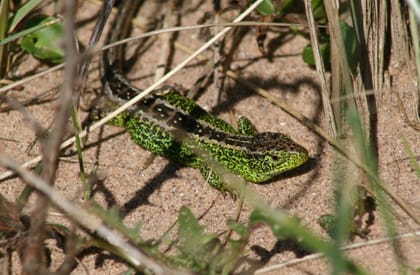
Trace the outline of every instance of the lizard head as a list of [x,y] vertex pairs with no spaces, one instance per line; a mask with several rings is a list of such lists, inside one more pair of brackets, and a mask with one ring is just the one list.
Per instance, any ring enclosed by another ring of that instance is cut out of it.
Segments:
[[250,175],[252,177],[247,179],[257,183],[266,181],[286,171],[296,168],[306,162],[308,158],[308,151],[303,147],[295,142],[286,135],[279,133],[273,133],[267,132],[265,133],[260,133],[254,136],[249,146],[249,149],[253,156],[250,163],[251,170],[255,172]]

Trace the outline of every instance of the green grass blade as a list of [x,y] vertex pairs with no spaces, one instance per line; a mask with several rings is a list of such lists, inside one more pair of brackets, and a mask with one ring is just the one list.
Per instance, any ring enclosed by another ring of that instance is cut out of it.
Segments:
[[18,10],[17,10],[10,23],[10,32],[12,32],[20,22],[44,0],[30,0]]
[[[1,41],[6,37],[7,37],[9,30],[8,24],[9,8],[9,1],[7,0],[0,0],[0,41]],[[0,42],[0,78],[3,78],[6,72],[7,67],[8,55],[7,47],[3,46]]]
[[415,169],[417,178],[420,178],[420,166],[416,159],[416,157],[410,145],[404,135],[401,135],[400,138],[401,138],[403,143],[414,169]]
[[[48,23],[41,25],[39,25],[29,28],[0,40],[0,46],[2,46],[13,41],[25,36],[29,34],[37,31],[53,24],[60,22],[60,19],[57,19],[53,20],[48,22]],[[1,27],[1,23],[0,25]]]

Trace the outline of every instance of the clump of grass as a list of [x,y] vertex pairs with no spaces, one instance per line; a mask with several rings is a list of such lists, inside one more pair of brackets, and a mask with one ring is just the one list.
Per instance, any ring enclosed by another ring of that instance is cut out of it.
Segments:
[[[329,38],[321,42],[329,41],[331,56],[321,54],[316,20],[309,20],[313,61],[322,83],[325,116],[330,124],[328,133],[310,123],[310,121],[274,98],[269,98],[329,142],[340,156],[335,174],[331,178],[335,195],[334,213],[330,214],[325,224],[332,240],[324,240],[302,224],[298,217],[291,216],[279,209],[275,209],[248,189],[243,181],[231,175],[212,160],[208,160],[209,167],[223,175],[249,206],[253,209],[246,222],[228,221],[226,229],[235,232],[225,239],[205,228],[187,207],[180,208],[175,227],[178,231],[177,238],[170,239],[164,235],[159,241],[151,242],[144,240],[141,235],[141,220],[133,227],[128,227],[122,220],[116,207],[106,210],[99,206],[91,196],[84,167],[83,144],[80,139],[86,132],[79,129],[73,98],[79,86],[75,85],[81,60],[73,44],[74,8],[72,1],[65,1],[66,12],[64,37],[67,64],[54,125],[48,135],[28,116],[41,142],[43,163],[33,172],[19,166],[10,156],[0,153],[0,164],[13,171],[29,186],[42,195],[37,200],[38,213],[33,217],[25,216],[21,211],[28,198],[27,188],[15,202],[0,198],[0,227],[3,248],[20,253],[24,268],[33,273],[50,271],[48,264],[49,251],[44,244],[46,237],[66,241],[65,257],[58,269],[58,273],[71,273],[74,258],[91,247],[112,253],[125,261],[127,265],[127,274],[136,271],[160,274],[230,274],[236,271],[246,253],[249,240],[256,228],[263,225],[268,226],[278,240],[292,240],[309,253],[320,253],[326,257],[332,268],[332,273],[366,273],[363,266],[349,259],[343,252],[343,246],[356,234],[368,234],[360,221],[355,221],[355,217],[363,216],[368,210],[363,206],[367,197],[374,199],[384,224],[387,235],[391,241],[394,252],[402,271],[406,264],[401,256],[396,238],[398,234],[390,201],[394,200],[418,224],[419,220],[406,203],[384,186],[379,176],[376,144],[374,132],[375,98],[365,96],[367,90],[378,90],[382,88],[385,51],[370,55],[364,26],[359,19],[368,17],[360,11],[360,3],[356,1],[342,11],[333,2],[311,1],[317,7],[318,15],[314,17],[309,4],[306,10],[308,18],[316,18],[329,26]],[[71,116],[76,137],[80,174],[80,179],[83,183],[85,207],[69,201],[54,189],[55,175],[64,137],[66,121]],[[50,202],[87,234],[83,234],[69,226],[48,223],[46,216],[47,207]],[[284,15],[295,1],[286,1],[287,5],[276,7],[275,3],[265,0],[258,10],[264,17],[275,18],[276,14]],[[420,170],[409,144],[405,141],[407,153],[419,178]],[[142,94],[152,90],[176,72],[172,70]],[[382,43],[384,47],[392,41],[388,32],[389,36],[377,38],[373,43]],[[0,50],[4,47],[8,31],[0,29]],[[413,40],[418,71],[420,67],[418,43]],[[374,25],[387,22],[382,14],[369,23]],[[324,67],[324,61],[331,64],[331,84]],[[8,15],[0,14],[0,26],[7,26]],[[417,35],[416,23],[412,14],[411,31]],[[190,57],[175,69],[182,68],[197,55]],[[348,24],[341,19],[346,13],[351,15]],[[244,81],[244,83],[264,94],[262,89]],[[228,77],[241,78],[229,71],[224,71]],[[369,58],[371,67],[364,66],[364,58]],[[172,253],[164,253],[163,240],[168,248]],[[339,100],[339,104],[331,103],[332,96]],[[355,101],[361,93],[366,100]],[[209,46],[223,35],[210,40]],[[323,15],[319,15],[319,9],[325,11]],[[220,33],[225,34],[227,29]]]

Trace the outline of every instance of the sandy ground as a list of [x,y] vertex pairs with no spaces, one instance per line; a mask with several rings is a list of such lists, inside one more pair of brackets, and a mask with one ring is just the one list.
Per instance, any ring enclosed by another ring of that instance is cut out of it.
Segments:
[[[226,228],[226,220],[234,217],[238,207],[237,202],[213,189],[208,185],[197,170],[182,167],[161,157],[157,157],[148,165],[151,154],[133,143],[123,130],[112,126],[105,126],[102,130],[91,133],[86,142],[84,157],[87,171],[91,171],[97,162],[98,175],[103,180],[94,197],[108,207],[116,203],[123,211],[125,224],[132,225],[143,222],[141,233],[144,239],[157,239],[176,221],[179,209],[184,205],[189,206],[209,232],[223,232]],[[297,215],[305,225],[316,233],[328,238],[316,221],[322,215],[330,212],[333,203],[332,194],[335,152],[328,144],[299,122],[265,99],[230,79],[226,79],[226,86],[219,103],[214,105],[214,87],[209,88],[198,100],[200,105],[232,123],[230,112],[237,118],[242,115],[247,116],[260,131],[284,132],[309,150],[311,158],[307,165],[285,177],[281,177],[262,185],[252,185],[252,189],[274,207],[281,208],[293,215]],[[303,63],[300,53],[308,41],[302,37],[289,34],[269,33],[266,43],[267,49],[272,55],[271,61],[261,56],[255,41],[255,30],[250,29],[241,43],[233,64],[242,77],[267,90],[272,94],[283,100],[326,130],[320,95],[320,88],[316,72]],[[402,136],[408,141],[418,161],[420,153],[420,143],[419,134],[407,125],[404,121],[395,96],[400,95],[408,112],[412,115],[414,90],[418,89],[414,76],[415,68],[410,64],[391,64],[390,73],[393,89],[378,96],[378,139],[381,180],[418,212],[420,193],[419,183],[402,141]],[[38,146],[30,147],[34,140],[33,130],[18,111],[0,112],[0,148],[22,163],[31,159],[38,154]],[[297,258],[294,249],[276,241],[268,228],[263,227],[253,232],[247,257],[256,260],[261,264],[244,269],[243,274],[248,274],[257,268],[270,266]],[[348,256],[374,274],[394,274],[399,270],[388,243],[350,250]],[[61,193],[75,202],[79,201],[81,188],[77,158],[73,148],[65,151],[60,163],[55,186]],[[106,254],[88,254],[73,272],[84,274],[84,267],[92,274],[114,274],[125,270],[127,266]],[[130,76],[140,88],[152,83],[160,45],[159,41],[144,55],[140,56]],[[56,92],[61,82],[62,73],[52,73],[26,84],[19,90],[10,91],[8,95],[21,100],[47,91]],[[288,268],[278,269],[265,274],[322,274],[329,271],[325,259],[306,261]],[[47,128],[53,119],[56,97],[52,95],[42,102],[28,106],[28,111]],[[170,80],[168,84],[177,84],[189,89],[203,70],[203,63],[193,62]],[[412,238],[401,241],[401,250],[410,267],[420,267],[420,243]],[[25,186],[19,179],[9,179],[0,184],[0,194],[13,201]],[[419,227],[396,206],[395,219],[400,233],[411,232]],[[202,42],[198,31],[186,31],[179,34],[178,41],[192,48],[197,48]],[[16,70],[16,77],[47,69],[30,57]],[[100,91],[101,84],[98,78],[98,64],[96,59],[91,68],[87,91]],[[197,22],[201,14],[211,9],[207,3],[199,7],[197,11],[186,14],[181,21],[183,25]],[[88,18],[98,7],[86,1],[79,11],[77,19],[81,22]],[[367,239],[372,240],[383,238],[384,234],[379,217],[376,212],[376,220]],[[78,35],[84,44],[94,23],[89,21],[81,26]],[[181,51],[176,49],[173,64],[177,64],[188,56]],[[251,210],[246,204],[238,221],[245,222]],[[57,210],[52,208],[49,220],[60,220]],[[31,213],[34,201],[32,197],[24,212]],[[143,16],[151,17],[154,11],[148,14],[145,7]],[[53,258],[53,265],[59,264],[59,250],[57,259]],[[366,241],[356,237],[354,243]]]

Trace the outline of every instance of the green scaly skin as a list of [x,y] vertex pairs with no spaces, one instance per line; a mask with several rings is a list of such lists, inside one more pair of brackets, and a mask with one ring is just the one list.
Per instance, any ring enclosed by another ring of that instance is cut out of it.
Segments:
[[[114,125],[126,128],[134,142],[153,153],[167,157],[184,165],[199,169],[207,181],[218,190],[232,192],[231,188],[222,181],[221,176],[210,169],[207,159],[213,159],[229,171],[255,183],[266,182],[277,175],[302,165],[308,158],[308,153],[306,149],[296,143],[286,135],[279,133],[258,133],[253,125],[244,116],[238,120],[238,131],[228,123],[207,112],[193,101],[179,94],[175,88],[169,86],[155,91],[150,95],[140,100],[137,104],[115,118],[110,122]],[[113,104],[117,106],[127,102],[141,91],[129,83],[122,72],[121,47],[108,50],[104,54],[102,72],[106,93]],[[114,29],[120,29],[124,26],[128,26],[126,20],[132,20],[124,13],[131,9],[122,7],[114,25]],[[110,36],[109,43],[117,39],[121,39],[123,35],[114,31]],[[99,116],[106,114],[109,110],[100,110]]]

